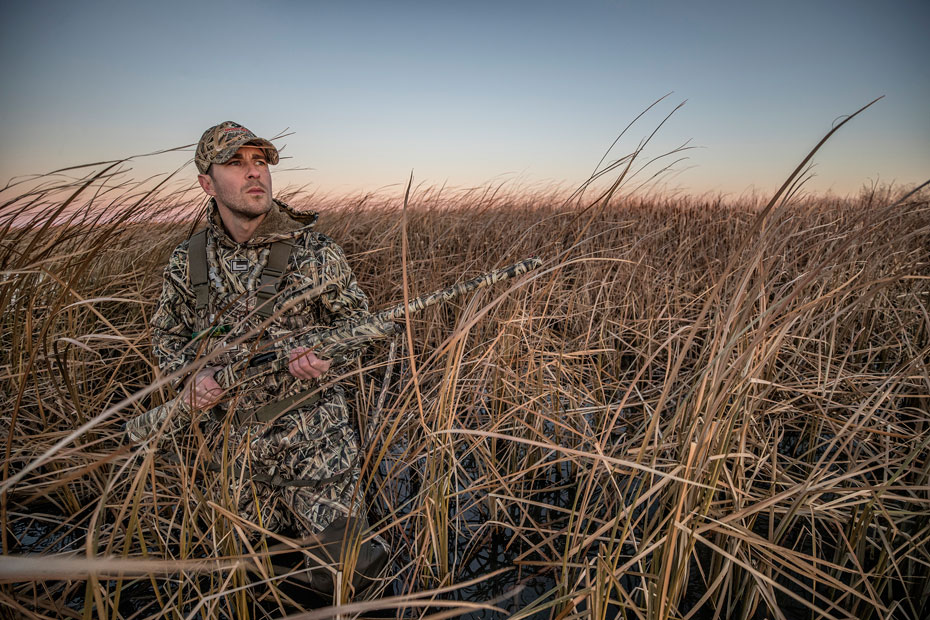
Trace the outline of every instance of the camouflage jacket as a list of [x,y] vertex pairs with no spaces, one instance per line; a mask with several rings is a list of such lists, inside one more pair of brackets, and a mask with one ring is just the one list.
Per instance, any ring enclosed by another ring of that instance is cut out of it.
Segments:
[[[316,213],[297,213],[277,199],[249,242],[239,244],[228,235],[222,224],[215,202],[211,201],[208,214],[207,257],[210,291],[207,316],[197,316],[194,292],[190,283],[187,240],[174,250],[165,269],[163,288],[152,322],[153,351],[162,373],[167,375],[191,366],[198,356],[225,348],[210,365],[227,365],[269,339],[277,339],[295,330],[310,331],[315,327],[328,328],[368,316],[368,300],[358,285],[341,249],[328,237],[313,230]],[[258,331],[263,321],[254,311],[258,302],[255,294],[272,242],[286,239],[294,244],[274,302],[274,318],[264,331]],[[249,386],[236,401],[236,407],[254,409],[311,387],[310,382],[298,380],[285,371],[260,378],[261,384]],[[229,332],[219,337],[192,341],[193,334],[211,324],[229,326]],[[186,372],[172,383],[179,390],[187,376]],[[245,335],[244,343],[231,346]]]

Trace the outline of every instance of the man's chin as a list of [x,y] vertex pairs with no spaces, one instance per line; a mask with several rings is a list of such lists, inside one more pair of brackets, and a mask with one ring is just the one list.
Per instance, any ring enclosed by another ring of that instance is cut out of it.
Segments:
[[272,210],[272,203],[270,200],[265,203],[257,204],[251,201],[247,201],[228,208],[237,215],[245,219],[254,219],[262,217]]
[[244,208],[257,217],[267,214],[272,208],[272,201],[265,193],[260,195],[249,195],[244,202]]

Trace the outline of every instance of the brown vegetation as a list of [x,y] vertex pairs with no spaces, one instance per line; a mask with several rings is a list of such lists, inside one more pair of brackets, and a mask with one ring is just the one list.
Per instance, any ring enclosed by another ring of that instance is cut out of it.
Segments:
[[[865,193],[857,199],[788,199],[769,208],[684,198],[603,199],[586,208],[552,196],[424,190],[412,192],[406,212],[399,199],[292,200],[322,212],[320,228],[342,244],[375,309],[403,299],[405,277],[412,295],[533,255],[546,259],[543,268],[528,277],[416,316],[400,341],[383,407],[378,407],[388,345],[378,345],[365,367],[345,370],[360,387],[356,405],[366,452],[364,481],[374,528],[394,545],[395,598],[321,610],[304,617],[345,616],[381,605],[406,608],[408,614],[460,614],[487,606],[508,609],[518,617],[662,618],[920,618],[930,593],[930,457],[930,209],[925,192],[901,201],[895,190]],[[3,214],[0,355],[3,455],[1,607],[24,617],[271,617],[297,610],[267,571],[269,554],[295,541],[271,534],[254,546],[243,523],[196,456],[197,437],[177,439],[178,466],[150,448],[119,444],[120,426],[128,417],[173,396],[159,384],[149,353],[147,326],[167,253],[191,231],[201,203],[185,196],[91,193],[99,183],[75,194],[68,223],[53,222],[48,210],[64,201],[33,193],[7,202]],[[22,208],[32,200],[35,214],[23,222]],[[489,555],[505,557],[502,575]],[[42,551],[40,564],[20,554]]]

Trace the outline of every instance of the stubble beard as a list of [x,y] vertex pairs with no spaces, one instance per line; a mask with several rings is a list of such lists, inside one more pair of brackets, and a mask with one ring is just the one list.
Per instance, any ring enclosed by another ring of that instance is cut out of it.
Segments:
[[270,193],[267,188],[261,186],[265,193],[258,196],[253,196],[246,193],[252,186],[242,189],[242,192],[236,194],[228,193],[217,188],[216,201],[224,206],[235,215],[247,220],[252,220],[263,216],[271,210],[272,206],[272,201]]

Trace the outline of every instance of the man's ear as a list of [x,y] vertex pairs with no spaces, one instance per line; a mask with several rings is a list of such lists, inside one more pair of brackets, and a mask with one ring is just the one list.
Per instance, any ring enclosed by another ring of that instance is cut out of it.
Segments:
[[197,178],[203,190],[206,194],[210,196],[215,197],[216,193],[213,186],[213,180],[209,175],[205,174],[199,174]]

